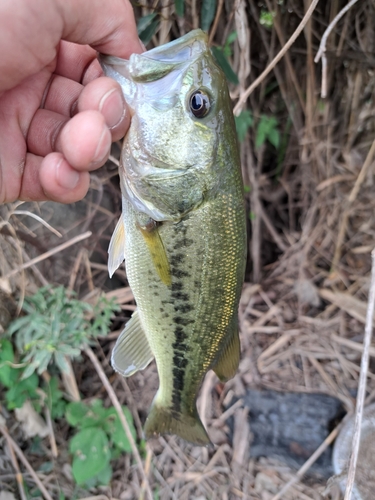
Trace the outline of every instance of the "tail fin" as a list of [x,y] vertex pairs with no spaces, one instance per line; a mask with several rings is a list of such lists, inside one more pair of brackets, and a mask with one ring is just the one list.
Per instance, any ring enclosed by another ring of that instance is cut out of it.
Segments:
[[197,413],[194,415],[183,414],[174,412],[168,408],[159,406],[154,403],[147,418],[144,429],[146,439],[160,436],[158,435],[174,434],[193,444],[204,446],[211,444],[211,442],[205,429]]

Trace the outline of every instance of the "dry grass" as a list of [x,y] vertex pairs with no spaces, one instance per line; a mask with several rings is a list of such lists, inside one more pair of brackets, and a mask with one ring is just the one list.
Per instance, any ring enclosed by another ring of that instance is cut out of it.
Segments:
[[[268,144],[255,148],[255,131],[251,128],[241,148],[244,183],[252,187],[247,200],[249,214],[249,265],[240,308],[242,359],[237,376],[223,387],[209,373],[204,383],[199,401],[200,411],[216,447],[212,449],[193,447],[173,437],[153,442],[143,467],[152,488],[163,499],[321,499],[325,484],[313,479],[304,480],[301,473],[281,498],[276,495],[295,476],[295,471],[270,459],[248,460],[251,435],[245,407],[239,401],[231,410],[230,403],[233,396],[242,397],[248,387],[270,388],[285,391],[326,393],[339,398],[348,412],[353,412],[358,384],[370,278],[371,256],[375,236],[374,153],[375,112],[374,93],[375,6],[372,0],[357,2],[337,24],[327,42],[327,99],[320,98],[321,67],[313,62],[325,29],[346,4],[346,0],[320,1],[300,36],[282,60],[249,97],[246,104],[258,122],[262,114],[277,117],[282,147],[277,151]],[[88,297],[99,288],[111,294],[105,266],[108,241],[119,212],[120,198],[114,177],[117,169],[115,159],[93,179],[89,197],[73,210],[74,218],[59,217],[59,209],[50,204],[28,204],[2,207],[0,225],[0,288],[14,296],[19,308],[24,295],[49,282],[62,283],[77,290],[82,297]],[[229,88],[235,103],[291,37],[310,5],[309,1],[286,0],[282,6],[276,0],[218,1],[218,13],[211,36],[212,44],[222,45],[230,32],[237,30],[239,36],[234,45],[232,64],[241,84]],[[114,376],[107,362],[110,349],[117,334],[115,330],[98,348],[96,353],[121,403],[127,402],[139,430],[157,385],[154,365],[126,381]],[[165,42],[199,25],[200,0],[187,0],[185,19],[175,19],[173,2],[144,0],[136,8],[138,17],[156,9],[162,16],[161,25],[150,46]],[[110,488],[100,492],[107,498],[133,499],[146,497],[141,477],[129,456],[118,461]],[[72,486],[66,475],[66,429],[55,429],[59,454],[54,472],[39,476],[53,497],[57,499],[57,483],[70,499]],[[107,397],[92,367],[87,363],[74,368],[83,397]],[[64,252],[26,269],[24,263],[89,230],[93,235]],[[121,328],[121,321],[135,308],[124,271],[116,272],[116,288],[122,288],[120,300],[124,314],[114,328]],[[1,454],[1,481],[13,481],[15,476],[10,457]],[[260,24],[260,4],[276,13],[272,30]],[[375,378],[370,366],[367,376],[367,404],[375,397]],[[19,210],[39,215],[63,235],[59,235]],[[339,499],[341,494],[332,487],[331,498]],[[13,439],[22,441],[19,430],[15,427]],[[375,347],[371,347],[370,356],[375,358]],[[232,425],[233,439],[228,439]]]

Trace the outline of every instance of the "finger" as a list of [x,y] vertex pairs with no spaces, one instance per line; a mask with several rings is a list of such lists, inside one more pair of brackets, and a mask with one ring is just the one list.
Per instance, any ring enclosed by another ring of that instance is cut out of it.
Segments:
[[67,117],[73,116],[77,111],[78,99],[84,87],[79,83],[70,79],[56,75],[51,78],[49,87],[43,103],[42,108],[46,109]]
[[112,79],[105,77],[101,77],[87,84],[80,95],[78,101],[78,111],[97,110],[104,116],[106,124],[111,132],[113,141],[118,140],[124,136],[130,124],[130,115],[123,97],[120,85]]
[[129,57],[133,53],[139,53],[143,50],[138,38],[132,6],[128,0],[65,0],[40,0],[33,2],[26,0],[0,2],[0,17],[1,21],[0,40],[0,92],[9,89],[21,82],[26,77],[36,73],[48,65],[52,71],[56,61],[57,51],[61,39],[81,44],[91,45],[95,50],[125,58]]
[[39,156],[45,156],[56,151],[62,153],[70,165],[77,170],[93,170],[103,165],[108,157],[111,144],[111,134],[105,123],[104,116],[97,111],[86,111],[79,113],[69,120],[65,117],[57,113],[47,110],[42,109],[37,111],[30,126],[27,141],[28,150],[32,153]]
[[69,165],[60,153],[53,153],[44,158],[28,153],[26,157],[22,182],[18,198],[27,201],[38,201],[51,200],[62,203],[72,203],[81,199],[85,196],[89,187],[89,174],[86,172],[77,172]]
[[66,123],[68,118],[74,115],[78,111],[87,111],[91,110],[98,111],[103,115],[106,125],[110,129],[113,141],[117,140],[124,136],[129,126],[130,118],[120,87],[114,80],[104,77],[95,80],[85,87],[61,76],[56,76],[51,83],[44,104],[44,109],[37,110],[30,125],[28,136],[28,147],[32,153],[42,156],[56,150],[58,135],[62,127]]
[[97,53],[94,49],[87,45],[79,45],[75,43],[65,41],[61,41],[60,43],[55,73],[84,84],[104,74],[97,60]]
[[39,173],[39,180],[46,198],[55,201],[63,203],[72,203],[82,199],[86,194],[88,190],[90,181],[90,177],[88,172],[80,172],[72,168],[72,167],[60,153],[52,153],[43,159]]
[[56,150],[62,152],[68,163],[78,170],[93,170],[98,168],[103,165],[109,156],[112,140],[110,131],[106,125],[103,115],[97,111],[91,111],[87,110],[79,113],[66,123],[59,134],[56,145]]
[[132,53],[141,53],[143,50],[139,41],[134,17],[133,8],[128,0],[109,0],[105,2],[101,0],[89,0],[77,2],[77,0],[60,0],[60,11],[62,14],[64,22],[63,34],[61,38],[70,41],[81,44],[89,44],[97,51],[125,58],[129,58]]

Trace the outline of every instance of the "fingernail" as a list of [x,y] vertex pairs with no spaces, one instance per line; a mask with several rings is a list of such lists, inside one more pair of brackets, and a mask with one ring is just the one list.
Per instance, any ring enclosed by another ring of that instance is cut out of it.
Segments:
[[111,129],[117,126],[121,122],[124,117],[126,112],[126,108],[124,100],[122,94],[116,89],[112,89],[103,96],[100,102],[99,106],[99,110],[103,115],[106,121],[107,126]]
[[74,189],[77,185],[80,177],[80,174],[69,165],[68,166],[67,162],[62,158],[56,167],[56,179],[59,185],[64,188],[70,190]]
[[110,133],[106,127],[104,127],[95,152],[92,163],[99,163],[104,162],[104,161],[109,153],[110,143]]

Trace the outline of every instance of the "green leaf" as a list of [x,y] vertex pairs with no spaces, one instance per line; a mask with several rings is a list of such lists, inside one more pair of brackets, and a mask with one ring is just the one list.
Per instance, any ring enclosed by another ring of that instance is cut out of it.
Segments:
[[146,45],[149,43],[156,32],[159,25],[160,21],[156,13],[152,13],[148,15],[140,18],[137,24],[138,35],[142,42]]
[[184,0],[175,0],[175,9],[176,13],[179,17],[183,17],[184,15]]
[[[131,446],[115,409],[113,407],[107,410],[108,414],[108,417],[105,422],[104,426],[104,430],[106,431],[114,445],[121,449],[123,451],[130,453],[131,451]],[[134,439],[136,439],[136,432],[133,423],[133,419],[129,409],[124,406],[122,408],[125,417],[127,421]]]
[[250,111],[248,110],[243,110],[240,114],[239,116],[235,116],[235,121],[238,138],[240,142],[243,142],[246,136],[248,129],[252,126],[254,122],[253,117]]
[[4,339],[0,341],[0,383],[6,387],[10,387],[14,384],[18,377],[19,369],[14,368],[9,364],[14,362],[14,356],[13,347],[10,341]]
[[137,23],[137,28],[138,34],[142,33],[151,23],[156,17],[158,15],[154,12],[155,13],[152,13],[140,18]]
[[278,149],[280,142],[280,136],[279,131],[275,128],[274,128],[270,130],[268,134],[268,139],[271,144],[277,149]]
[[70,368],[68,363],[66,359],[64,354],[60,352],[55,352],[54,357],[54,359],[57,365],[61,372],[68,373],[70,372]]
[[215,16],[216,11],[216,7],[217,1],[215,0],[203,0],[201,11],[201,26],[202,30],[208,32],[213,21]]
[[219,65],[222,69],[225,75],[229,82],[236,84],[240,83],[237,76],[234,72],[222,49],[219,47],[212,47],[211,49],[214,56]]
[[68,422],[71,426],[76,427],[82,422],[89,410],[88,406],[84,402],[78,401],[80,402],[72,402],[67,405],[66,412],[66,418]]
[[256,148],[260,148],[265,143],[267,135],[267,132],[265,128],[258,127],[257,129],[255,145],[256,145]]
[[274,21],[275,16],[276,18],[276,13],[273,11],[269,12],[269,11],[262,10],[261,12],[259,21],[261,25],[265,26],[266,28],[270,29],[273,27]]
[[78,485],[82,485],[95,476],[107,469],[110,461],[110,453],[108,439],[104,431],[95,427],[91,427],[78,432],[70,441],[70,452],[74,454],[72,466],[72,470],[74,478]]
[[97,484],[101,486],[105,486],[108,485],[111,479],[112,475],[113,472],[111,467],[110,464],[108,464],[97,474],[96,479]]
[[18,380],[6,393],[5,397],[7,404],[8,409],[20,408],[24,403],[27,399],[37,399],[38,397],[36,390],[37,389],[39,380],[37,375],[34,372],[31,376],[25,379]]
[[234,42],[237,37],[237,32],[235,31],[228,35],[227,39],[225,42],[223,49],[224,55],[228,58],[230,58],[232,55],[232,51],[231,46]]
[[265,142],[268,139],[271,144],[276,148],[278,147],[280,142],[280,138],[279,133],[277,129],[277,122],[276,118],[272,116],[271,117],[265,116],[267,115],[262,115],[257,128],[256,139],[256,147],[258,148],[262,146]]

